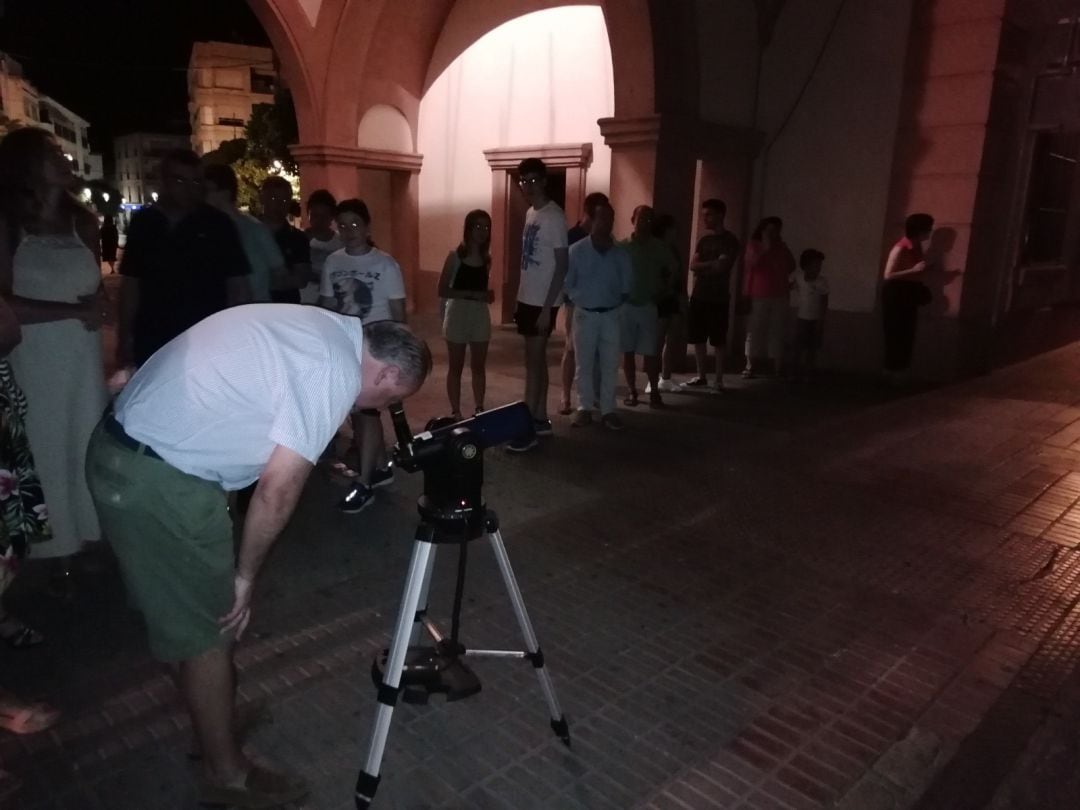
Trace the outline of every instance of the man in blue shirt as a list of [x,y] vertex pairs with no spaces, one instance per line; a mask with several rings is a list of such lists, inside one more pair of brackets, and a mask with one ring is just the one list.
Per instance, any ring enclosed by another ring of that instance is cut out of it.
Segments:
[[612,234],[615,213],[608,203],[596,206],[589,238],[580,240],[569,249],[569,267],[564,286],[565,293],[574,304],[574,336],[578,385],[578,408],[572,421],[572,426],[579,427],[591,424],[593,403],[597,401],[594,385],[594,373],[599,375],[599,399],[602,425],[612,430],[622,430],[623,424],[615,412],[615,390],[620,341],[619,310],[631,291],[633,272],[630,256],[625,249],[615,243]]

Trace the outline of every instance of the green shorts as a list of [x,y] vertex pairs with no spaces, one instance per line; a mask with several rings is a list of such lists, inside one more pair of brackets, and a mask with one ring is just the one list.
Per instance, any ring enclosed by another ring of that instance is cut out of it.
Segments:
[[90,441],[86,464],[87,480],[105,534],[118,560],[129,594],[146,621],[151,652],[157,660],[169,662],[189,659],[232,640],[221,634],[218,619],[229,612],[233,601],[234,562],[233,531],[224,490],[218,485],[185,473],[168,464],[122,445],[98,424]]

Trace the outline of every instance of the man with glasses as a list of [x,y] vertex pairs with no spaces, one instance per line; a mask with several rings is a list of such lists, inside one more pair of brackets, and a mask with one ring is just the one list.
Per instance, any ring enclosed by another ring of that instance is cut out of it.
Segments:
[[271,175],[262,184],[260,189],[261,219],[264,225],[270,229],[285,261],[284,271],[271,279],[271,300],[276,303],[301,303],[301,291],[311,281],[315,281],[312,275],[309,237],[289,222],[290,207],[293,201],[292,187],[288,180],[278,175]]
[[157,203],[137,212],[132,219],[120,271],[122,277],[118,327],[117,362],[121,367],[140,366],[157,350],[202,319],[228,307],[252,301],[250,269],[236,228],[229,217],[204,202],[202,170],[198,157],[188,149],[168,151],[160,165],[161,186]]
[[[519,186],[530,207],[527,213],[523,234],[520,276],[515,316],[518,332],[525,338],[525,401],[532,414],[536,436],[550,436],[554,432],[547,414],[548,381],[547,344],[555,322],[568,264],[568,246],[566,220],[563,209],[547,195],[547,173],[545,164],[539,158],[529,158],[518,164]],[[537,439],[532,437],[512,442],[507,449],[513,452],[525,452],[537,446]]]

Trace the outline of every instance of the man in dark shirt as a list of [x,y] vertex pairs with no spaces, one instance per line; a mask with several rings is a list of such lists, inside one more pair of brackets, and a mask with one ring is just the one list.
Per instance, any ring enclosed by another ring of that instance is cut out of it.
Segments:
[[121,267],[120,315],[118,326],[117,362],[121,367],[140,366],[157,350],[202,319],[228,307],[250,301],[249,267],[236,228],[228,217],[203,202],[201,165],[197,156],[189,150],[172,150],[163,157],[160,169],[161,192],[157,203],[136,213],[131,220]]
[[310,248],[310,238],[301,231],[290,224],[288,220],[290,205],[293,201],[291,184],[283,176],[272,175],[263,182],[259,193],[262,210],[261,221],[271,230],[285,260],[285,272],[271,279],[271,300],[276,303],[301,303],[301,291],[312,279]]
[[694,278],[694,285],[689,304],[687,338],[694,346],[697,371],[697,376],[685,385],[701,389],[708,386],[707,358],[707,343],[714,348],[716,379],[713,390],[720,392],[724,391],[723,366],[734,280],[734,267],[739,254],[740,246],[737,238],[723,227],[727,206],[719,199],[709,199],[702,202],[703,234],[698,241],[689,269]]

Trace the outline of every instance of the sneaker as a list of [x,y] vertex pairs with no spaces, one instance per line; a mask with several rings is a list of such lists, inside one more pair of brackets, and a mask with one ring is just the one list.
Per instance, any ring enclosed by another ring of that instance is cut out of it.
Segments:
[[707,378],[698,376],[685,383],[684,387],[691,388],[705,388],[708,384]]
[[582,427],[590,425],[592,422],[592,415],[591,411],[580,409],[575,412],[575,413],[571,420],[571,425],[574,427]]
[[338,505],[339,510],[346,514],[357,514],[372,504],[375,498],[373,488],[358,482],[342,499]]
[[652,386],[651,382],[647,382],[644,391],[645,394],[648,395],[652,393]]
[[621,431],[624,427],[622,420],[614,413],[609,413],[602,416],[601,423],[608,429],[614,431]]
[[671,379],[665,379],[661,378],[659,382],[659,391],[663,393],[677,393],[682,391],[684,387],[683,385]]
[[507,446],[507,451],[515,453],[525,453],[537,447],[539,443],[535,436],[521,438],[510,442]]
[[372,472],[370,487],[377,488],[389,485],[393,483],[395,478],[394,472],[392,467],[389,466],[381,468],[377,468]]
[[550,419],[534,419],[534,431],[537,436],[552,436],[554,432],[552,423]]

